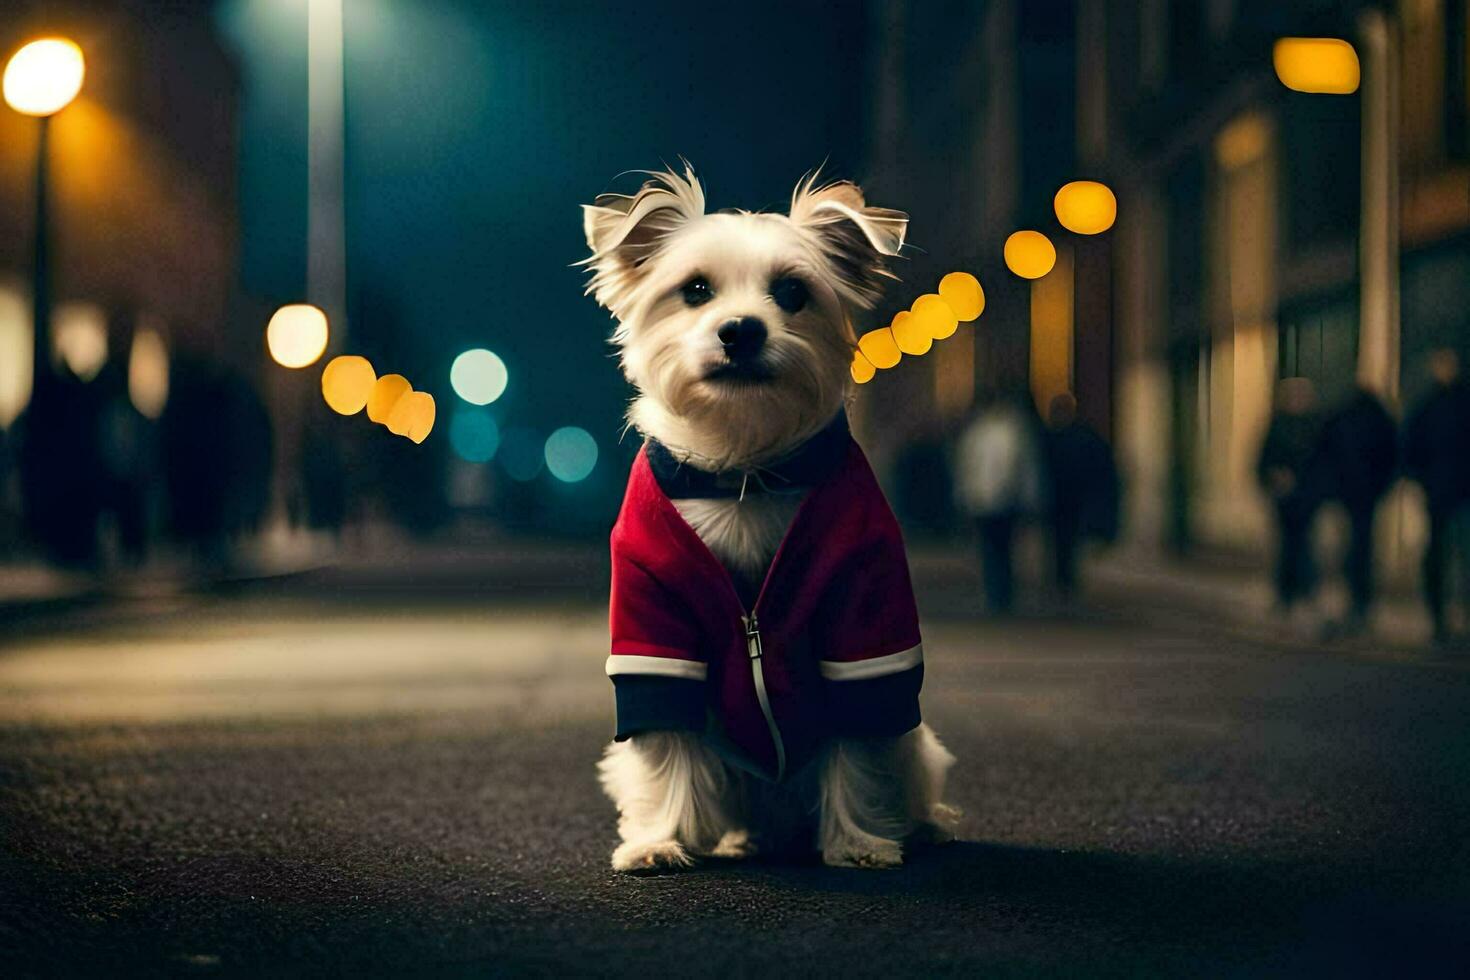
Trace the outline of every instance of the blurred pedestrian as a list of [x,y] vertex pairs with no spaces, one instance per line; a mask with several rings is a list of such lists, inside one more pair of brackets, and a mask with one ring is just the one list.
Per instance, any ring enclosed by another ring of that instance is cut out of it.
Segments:
[[102,394],[98,440],[101,469],[99,488],[102,512],[115,522],[121,557],[132,565],[142,564],[147,552],[149,524],[149,489],[157,469],[152,437],[152,424],[135,407],[129,397],[126,374],[113,361],[107,366],[93,383]]
[[192,546],[199,569],[209,575],[228,568],[233,558],[230,546],[234,540],[259,528],[268,505],[272,474],[273,436],[269,416],[257,392],[246,378],[202,360],[181,359],[171,372],[170,397],[161,422],[162,454],[170,508],[170,525],[175,535]]
[[36,385],[30,403],[20,420],[20,459],[24,513],[27,526],[52,563],[79,570],[95,571],[99,562],[98,531],[102,502],[102,468],[99,443],[101,406],[97,387],[87,384],[64,363],[54,369],[55,373]]
[[1259,482],[1272,502],[1279,537],[1275,579],[1278,608],[1283,614],[1311,595],[1315,578],[1310,546],[1311,523],[1321,502],[1319,438],[1320,421],[1316,411],[1316,392],[1309,379],[1297,377],[1281,380],[1277,393],[1277,408],[1273,414],[1261,449],[1257,471]]
[[1470,389],[1461,375],[1459,358],[1455,351],[1445,348],[1433,351],[1429,360],[1432,388],[1411,413],[1405,426],[1403,451],[1405,472],[1423,487],[1428,511],[1429,535],[1423,562],[1423,586],[1437,643],[1449,639],[1448,608],[1449,593],[1447,581],[1455,524],[1470,499]]
[[991,397],[961,432],[956,454],[956,496],[958,504],[975,523],[978,533],[986,602],[991,610],[1002,613],[1010,611],[1014,600],[1013,548],[1016,530],[1021,521],[1044,510],[1045,484],[1040,428],[1029,400],[1021,393]]
[[1397,434],[1395,422],[1377,395],[1361,386],[1323,424],[1321,443],[1327,494],[1341,501],[1349,517],[1350,537],[1344,568],[1350,594],[1350,609],[1342,630],[1355,633],[1365,627],[1374,592],[1374,529],[1377,506],[1393,482],[1397,467]]
[[1117,534],[1118,491],[1116,467],[1110,447],[1095,431],[1078,420],[1076,399],[1069,392],[1054,396],[1049,406],[1046,445],[1050,484],[1050,522],[1052,535],[1054,584],[1063,597],[1070,597],[1077,589],[1077,552],[1084,539],[1095,537],[1111,541]]

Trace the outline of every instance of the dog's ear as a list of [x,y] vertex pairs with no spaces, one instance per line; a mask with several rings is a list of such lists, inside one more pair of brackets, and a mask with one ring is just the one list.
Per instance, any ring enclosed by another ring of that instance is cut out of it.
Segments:
[[872,307],[881,295],[884,279],[897,279],[887,268],[886,257],[898,255],[904,243],[909,216],[899,211],[867,206],[861,189],[851,182],[841,181],[817,187],[815,171],[799,182],[793,194],[789,215],[791,221],[811,235],[836,272],[837,285],[848,302],[866,308]]
[[628,294],[640,278],[643,265],[656,251],[664,237],[687,222],[704,214],[705,202],[702,186],[686,161],[683,176],[671,171],[649,173],[650,178],[635,195],[600,194],[592,205],[584,205],[584,232],[591,255],[579,264],[589,267],[593,274],[586,290],[616,315]]

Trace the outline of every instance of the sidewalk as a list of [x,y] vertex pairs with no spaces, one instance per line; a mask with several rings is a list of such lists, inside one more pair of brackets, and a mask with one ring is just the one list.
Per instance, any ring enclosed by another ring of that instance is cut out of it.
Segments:
[[[1227,623],[1250,638],[1283,642],[1322,643],[1324,627],[1341,618],[1349,603],[1342,581],[1325,580],[1312,607],[1288,618],[1275,611],[1269,568],[1234,567],[1120,550],[1099,555],[1089,566],[1093,590],[1101,596],[1109,594],[1149,594],[1171,604],[1177,612]],[[1370,628],[1363,635],[1338,641],[1356,649],[1420,650],[1430,645],[1432,624],[1419,597],[1385,589],[1378,595],[1370,616]]]
[[[1268,567],[1238,560],[1178,559],[1168,555],[1121,547],[1095,552],[1083,564],[1083,597],[1080,603],[1061,603],[1045,585],[1046,556],[1041,536],[1023,536],[1017,546],[1019,614],[1039,616],[1133,612],[1204,623],[1245,639],[1276,644],[1323,646],[1325,627],[1339,619],[1347,607],[1346,591],[1341,581],[1325,580],[1316,603],[1286,618],[1275,611]],[[921,607],[932,614],[964,616],[985,614],[978,564],[971,550],[931,541],[910,546],[910,557]],[[1427,614],[1417,596],[1384,589],[1375,603],[1368,632],[1331,641],[1333,646],[1361,653],[1420,653],[1429,647],[1431,630]]]
[[267,532],[235,550],[226,566],[205,570],[180,551],[162,549],[140,567],[112,567],[94,573],[56,568],[37,560],[0,563],[0,621],[32,613],[121,598],[130,599],[165,597],[221,585],[297,574],[319,568],[328,562],[333,549],[319,536],[307,532]]

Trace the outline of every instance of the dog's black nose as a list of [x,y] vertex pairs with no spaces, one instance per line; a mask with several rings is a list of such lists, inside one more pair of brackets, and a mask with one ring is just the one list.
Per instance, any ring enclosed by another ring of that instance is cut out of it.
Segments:
[[726,355],[731,361],[748,360],[759,354],[767,338],[767,329],[762,320],[756,317],[744,317],[727,321],[718,328],[717,334]]

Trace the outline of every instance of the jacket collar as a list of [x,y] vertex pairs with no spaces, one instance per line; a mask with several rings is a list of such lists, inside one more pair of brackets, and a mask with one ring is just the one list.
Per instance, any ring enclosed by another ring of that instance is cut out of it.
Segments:
[[758,493],[781,494],[801,494],[823,482],[841,467],[846,457],[850,440],[846,411],[840,411],[827,426],[781,458],[756,467],[710,472],[678,459],[666,446],[651,438],[645,441],[645,453],[651,470],[660,488],[669,499],[739,498]]

